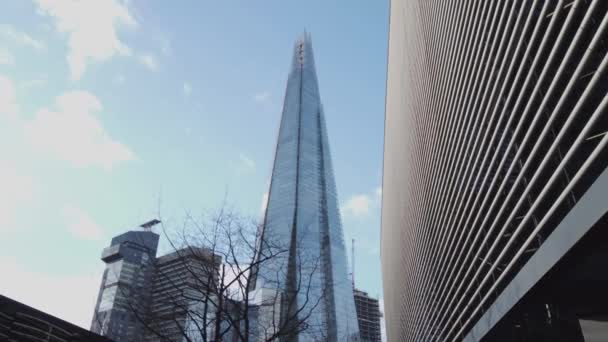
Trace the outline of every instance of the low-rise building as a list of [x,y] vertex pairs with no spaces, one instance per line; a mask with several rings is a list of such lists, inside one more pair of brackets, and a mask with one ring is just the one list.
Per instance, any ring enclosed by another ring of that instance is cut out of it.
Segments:
[[381,342],[381,327],[380,323],[381,313],[379,307],[379,300],[370,296],[365,292],[355,289],[354,290],[354,296],[361,340],[364,342]]
[[4,296],[0,295],[0,341],[56,341],[85,342],[112,342],[112,340],[94,333],[51,315],[14,300]]

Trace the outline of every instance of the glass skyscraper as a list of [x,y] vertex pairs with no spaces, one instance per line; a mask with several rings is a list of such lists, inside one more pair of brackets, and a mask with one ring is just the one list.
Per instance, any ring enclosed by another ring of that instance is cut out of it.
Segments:
[[296,42],[287,85],[267,205],[260,242],[262,255],[270,255],[279,250],[279,255],[260,265],[256,280],[256,289],[278,289],[283,299],[281,316],[295,314],[305,316],[307,329],[294,338],[299,341],[325,340],[330,341],[358,341],[359,334],[352,289],[347,270],[347,261],[340,216],[322,104],[321,104],[310,36],[305,32]]
[[142,231],[128,231],[112,239],[110,246],[104,249],[102,253],[102,259],[106,264],[91,327],[91,331],[111,338],[116,341],[138,341],[143,334],[144,325],[139,318],[145,316],[150,294],[149,288],[154,272],[154,262],[159,240],[159,235],[152,232]]

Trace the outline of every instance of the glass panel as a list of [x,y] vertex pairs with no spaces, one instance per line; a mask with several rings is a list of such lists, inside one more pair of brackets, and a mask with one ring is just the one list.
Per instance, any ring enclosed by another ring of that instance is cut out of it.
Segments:
[[103,290],[102,298],[100,303],[99,306],[99,311],[103,311],[110,310],[113,306],[116,295],[117,288],[116,286],[112,286],[107,288]]
[[124,261],[121,260],[117,261],[107,265],[107,269],[106,280],[105,285],[107,286],[117,282],[120,276],[121,271],[123,262]]

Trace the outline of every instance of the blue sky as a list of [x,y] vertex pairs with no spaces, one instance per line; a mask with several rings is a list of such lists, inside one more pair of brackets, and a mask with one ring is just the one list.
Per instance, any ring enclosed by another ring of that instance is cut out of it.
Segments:
[[388,1],[188,1],[137,1],[11,0],[0,3],[0,269],[3,275],[0,292],[88,328],[103,266],[98,256],[111,237],[156,216],[160,205],[163,218],[178,223],[185,210],[196,212],[216,208],[225,198],[243,213],[258,217],[268,186],[283,96],[294,40],[305,29],[311,33],[348,247],[353,236],[356,240],[356,285],[374,296],[382,296],[379,251],[380,209],[388,8]]

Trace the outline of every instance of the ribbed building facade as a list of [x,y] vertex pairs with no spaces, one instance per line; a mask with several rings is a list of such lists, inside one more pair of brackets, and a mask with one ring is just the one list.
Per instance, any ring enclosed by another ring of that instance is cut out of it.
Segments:
[[608,116],[607,112],[608,74],[608,2],[602,0],[558,1],[454,1],[395,0],[391,2],[388,58],[381,245],[387,332],[389,341],[584,341],[579,319],[599,320],[607,317],[606,287],[608,183]]
[[4,296],[0,294],[0,341],[14,342],[19,341],[76,341],[99,342],[112,342],[113,340],[99,335],[44,312]]

